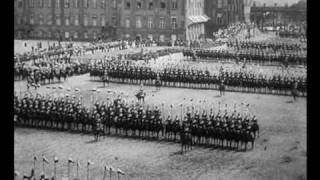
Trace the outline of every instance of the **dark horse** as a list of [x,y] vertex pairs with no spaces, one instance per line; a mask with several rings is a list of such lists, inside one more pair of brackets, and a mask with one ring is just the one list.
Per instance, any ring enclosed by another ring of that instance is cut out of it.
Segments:
[[94,124],[93,129],[94,138],[96,142],[99,141],[99,137],[103,135],[103,124],[99,122],[98,122]]
[[296,99],[299,94],[298,90],[298,86],[297,82],[294,82],[293,85],[293,89],[292,87],[291,93],[293,97],[294,101],[296,101]]
[[184,129],[180,131],[181,148],[181,153],[183,153],[185,151],[189,150],[189,147],[192,151],[192,136],[189,130],[186,130]]
[[219,87],[220,95],[221,96],[225,94],[225,89],[224,80],[221,80]]
[[141,90],[142,91],[140,91],[135,95],[137,98],[140,103],[141,101],[141,99],[144,104],[146,93]]
[[156,91],[159,91],[161,86],[161,80],[159,79],[157,79],[155,84],[156,86]]

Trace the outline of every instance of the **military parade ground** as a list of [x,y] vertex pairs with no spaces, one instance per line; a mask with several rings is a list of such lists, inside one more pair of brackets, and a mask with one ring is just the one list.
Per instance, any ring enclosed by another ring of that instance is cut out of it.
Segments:
[[[160,47],[154,44],[135,44],[130,42],[109,44],[74,43],[68,48],[53,47],[54,51],[50,51],[53,42],[41,41],[43,47],[30,54],[21,55],[39,46],[39,41],[26,41],[15,41],[15,72],[14,90],[15,94],[14,166],[16,179],[46,178],[63,179],[167,179],[198,179],[202,180],[223,179],[300,179],[306,179],[306,94],[306,49],[297,41],[283,44],[267,41],[263,43],[233,41],[226,47],[234,50],[213,50],[197,48],[193,50],[175,46]],[[68,42],[62,46],[68,46]]]

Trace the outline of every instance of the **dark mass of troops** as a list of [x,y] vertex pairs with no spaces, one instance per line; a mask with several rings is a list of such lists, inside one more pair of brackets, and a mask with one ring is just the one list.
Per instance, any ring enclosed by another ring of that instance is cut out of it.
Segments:
[[[194,144],[204,145],[211,145],[238,150],[247,150],[247,144],[251,142],[251,148],[253,148],[255,138],[259,131],[258,121],[256,117],[250,114],[241,112],[235,108],[233,112],[219,109],[217,113],[212,107],[208,113],[205,109],[194,108],[196,106],[187,107],[186,112],[181,116],[172,117],[169,115],[165,117],[158,106],[145,106],[138,103],[133,103],[129,104],[124,102],[120,96],[114,99],[109,99],[105,102],[95,102],[93,108],[88,108],[83,105],[81,98],[71,97],[61,97],[59,98],[25,93],[23,96],[14,96],[14,112],[16,116],[15,121],[16,125],[20,125],[29,127],[46,128],[67,131],[74,131],[86,133],[94,133],[97,137],[111,134],[141,138],[145,138],[162,139],[174,141],[191,142],[190,147]],[[189,135],[190,139],[182,137],[182,133],[186,137]]]
[[[300,96],[306,96],[306,77],[293,74],[289,76],[284,70],[290,65],[306,65],[306,48],[303,44],[291,43],[280,43],[241,41],[229,41],[226,46],[234,50],[216,50],[173,48],[158,50],[154,52],[125,54],[110,58],[98,59],[82,62],[70,59],[86,53],[96,51],[109,52],[110,48],[126,49],[131,44],[102,45],[98,43],[85,49],[69,46],[65,49],[61,48],[50,49],[46,52],[20,56],[15,63],[15,80],[27,80],[27,84],[36,88],[42,85],[60,82],[70,76],[90,73],[91,78],[101,80],[105,83],[111,82],[153,85],[158,87],[162,86],[215,89],[233,91],[273,94]],[[121,95],[114,99],[109,99],[103,103],[95,102],[92,109],[84,106],[81,98],[73,97],[58,97],[26,94],[14,96],[14,103],[15,121],[16,125],[22,126],[88,133],[93,133],[96,139],[103,135],[112,135],[128,136],[137,138],[162,139],[181,142],[183,148],[188,148],[195,144],[212,146],[237,150],[246,150],[249,142],[253,148],[255,140],[259,133],[259,127],[256,116],[246,113],[241,109],[234,108],[234,111],[225,111],[212,108],[208,111],[194,106],[186,107],[181,106],[182,111],[181,116],[165,116],[161,106],[149,106],[142,103],[126,103]],[[188,62],[193,62],[199,60],[216,60],[221,61],[234,60],[239,68],[230,70],[221,65],[218,74],[212,74],[208,70],[196,68],[188,68],[184,66],[165,66],[159,69],[152,68],[148,62],[177,53],[182,54]],[[284,69],[283,74],[274,74],[267,76],[246,70],[246,62],[261,64],[283,65]],[[141,88],[138,94],[145,94]],[[141,60],[145,63],[136,63]]]

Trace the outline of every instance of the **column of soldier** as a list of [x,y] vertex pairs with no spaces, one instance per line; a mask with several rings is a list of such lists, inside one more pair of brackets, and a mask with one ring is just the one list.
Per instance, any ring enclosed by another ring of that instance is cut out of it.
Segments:
[[[56,97],[49,95],[45,95],[26,93],[20,95],[15,94],[14,99],[14,112],[15,116],[14,120],[16,125],[20,126],[86,133],[99,133],[104,135],[108,135],[112,134],[122,136],[128,136],[137,138],[160,139],[164,139],[170,141],[179,141],[179,135],[181,131],[189,130],[194,140],[194,144],[203,144],[220,147],[226,147],[238,150],[246,150],[248,141],[254,143],[255,135],[259,128],[256,118],[249,112],[248,105],[241,104],[239,109],[235,104],[233,111],[225,105],[225,109],[221,110],[219,102],[219,108],[215,108],[211,105],[210,113],[208,110],[209,102],[190,99],[187,106],[179,105],[175,109],[173,105],[168,106],[164,104],[151,106],[138,103],[131,101],[123,95],[112,96],[104,101],[97,101],[93,100],[89,107],[84,106],[83,99],[80,97],[65,95],[67,96]],[[78,88],[74,91],[80,91]],[[173,112],[177,115],[174,117]]]
[[[191,88],[202,88],[217,89],[220,85],[222,81],[227,88],[225,89],[232,91],[249,92],[275,94],[285,95],[289,96],[294,85],[300,93],[299,96],[306,96],[306,69],[297,68],[291,67],[284,70],[280,67],[273,67],[250,65],[246,65],[240,66],[236,64],[216,64],[184,62],[180,61],[177,57],[171,58],[164,56],[168,61],[162,59],[158,61],[150,61],[146,63],[138,63],[130,61],[93,61],[89,68],[90,76],[97,77],[101,80],[105,80],[114,82],[118,82],[138,84],[155,85],[157,81],[160,81],[162,86],[184,87]],[[175,59],[177,63],[174,64]]]
[[272,63],[273,64],[277,62],[282,63],[286,61],[291,64],[306,64],[306,43],[287,43],[281,42],[283,43],[271,42],[258,42],[242,41],[238,42],[239,41],[228,42],[228,47],[234,47],[236,55],[244,59],[243,55],[249,54],[252,56],[246,59],[253,60],[253,62],[257,61],[257,60],[268,63]]
[[[247,49],[243,49],[235,51],[219,50],[207,50],[201,49],[195,50],[185,49],[183,53],[184,53],[184,55],[188,57],[192,57],[195,52],[196,57],[198,57],[201,59],[216,59],[220,60],[220,61],[233,59],[234,60],[242,60],[246,59],[247,62],[250,62],[262,64],[285,64],[283,63],[302,65],[306,65],[306,53],[301,52],[297,53],[287,53],[287,51],[283,51],[282,53],[279,52],[270,54],[266,52],[266,50],[254,48],[252,51]],[[227,45],[232,46],[234,45],[230,43]]]
[[70,59],[57,57],[52,57],[48,58],[41,58],[34,61],[28,63],[20,62],[16,62],[14,65],[14,74],[15,80],[27,80],[29,84],[33,84],[39,87],[40,85],[51,84],[57,82],[61,82],[61,80],[66,80],[66,78],[75,75],[79,75],[84,74],[88,72],[88,65],[84,63],[80,63],[79,61],[75,60],[70,61]]
[[[32,58],[34,60],[25,62],[21,58],[15,62],[14,67],[14,72],[15,80],[24,80],[30,78],[32,82],[38,86],[40,85],[53,83],[56,80],[60,82],[61,77],[76,75],[87,73],[87,64],[83,63],[79,63],[79,61],[73,59],[72,62],[70,59],[72,54],[78,54],[69,51],[65,51],[61,50],[61,51],[53,53],[48,52]],[[119,47],[116,44],[109,47],[114,48]],[[73,51],[78,51],[77,47],[73,46]],[[100,49],[99,45],[95,45],[93,48]],[[93,49],[87,49],[84,51],[90,51]],[[109,46],[109,44],[105,44],[103,45]],[[30,60],[31,58],[24,57]],[[31,54],[26,56],[33,56]]]
[[[70,179],[79,180],[80,178],[80,174],[86,174],[88,180],[93,178],[91,177],[97,175],[92,173],[91,172],[92,168],[91,168],[94,164],[94,162],[90,160],[87,161],[86,168],[86,173],[81,173],[81,161],[79,160],[73,160],[72,157],[69,157],[66,162],[67,166],[67,175],[60,175],[62,179]],[[42,171],[39,175],[39,179],[42,180],[53,179],[51,180],[58,179],[59,174],[58,176],[57,170],[59,173],[58,168],[58,164],[63,162],[56,156],[53,157],[53,173],[52,177],[48,177],[46,169],[50,164],[50,162],[47,157],[46,158],[44,154],[42,154],[42,159],[39,163],[42,161]],[[118,180],[120,179],[120,176],[124,176],[125,174],[126,173],[119,168],[115,168],[111,165],[110,164],[106,164],[103,168],[103,180],[104,180],[108,175],[110,180],[113,178],[111,177],[117,176]],[[38,157],[34,155],[33,160],[33,168],[32,166],[30,175],[26,175],[26,174],[21,175],[19,171],[15,170],[14,175],[15,179],[17,179],[21,177],[23,179],[35,180],[37,178],[36,167],[36,162],[38,162]],[[76,166],[76,174],[71,172],[74,166]],[[106,174],[109,172],[109,175]]]

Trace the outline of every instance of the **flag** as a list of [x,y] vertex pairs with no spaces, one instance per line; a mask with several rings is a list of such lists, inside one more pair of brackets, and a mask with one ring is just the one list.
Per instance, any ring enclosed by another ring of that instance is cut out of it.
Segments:
[[58,163],[58,161],[59,161],[57,157],[55,155],[54,159],[54,163]]
[[110,169],[108,166],[104,166],[104,170],[107,171]]
[[15,171],[14,174],[16,176],[20,176],[20,173],[17,171]]
[[71,159],[73,158],[69,157],[68,162],[69,163],[76,163]]
[[88,166],[94,164],[92,161],[88,160],[87,165]]
[[49,163],[49,162],[45,156],[43,156],[43,162],[47,163],[48,165]]
[[112,172],[116,172],[115,167],[114,169],[111,165],[109,168],[109,170]]
[[118,174],[124,175],[125,173],[121,170],[118,168],[117,171]]

